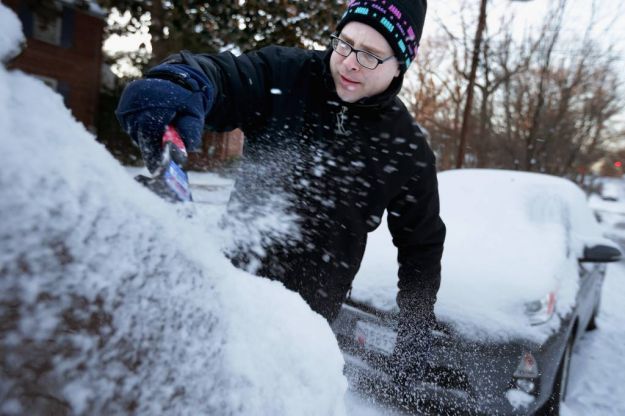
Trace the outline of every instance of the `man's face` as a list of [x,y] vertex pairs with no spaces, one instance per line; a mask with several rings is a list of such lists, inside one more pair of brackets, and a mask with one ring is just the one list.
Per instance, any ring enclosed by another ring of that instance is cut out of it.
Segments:
[[[395,77],[399,76],[400,71],[397,59],[391,59],[379,65],[373,70],[365,68],[358,63],[354,52],[345,58],[333,50],[330,61],[330,68],[338,96],[345,102],[353,103],[363,98],[373,96],[383,92],[387,89]],[[393,50],[384,37],[372,27],[359,22],[348,22],[338,37],[350,44],[353,48],[368,51],[379,58],[384,59],[393,55]]]

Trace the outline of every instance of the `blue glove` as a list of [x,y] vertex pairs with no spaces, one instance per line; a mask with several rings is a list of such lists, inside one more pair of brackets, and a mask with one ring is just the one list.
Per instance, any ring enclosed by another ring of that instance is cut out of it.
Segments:
[[205,118],[212,106],[214,88],[205,75],[185,65],[166,64],[160,65],[149,71],[146,78],[132,82],[124,90],[116,111],[116,115],[122,127],[138,146],[148,169],[152,172],[159,166],[162,150],[162,136],[167,125],[172,124],[181,136],[188,150],[197,149],[201,144]]

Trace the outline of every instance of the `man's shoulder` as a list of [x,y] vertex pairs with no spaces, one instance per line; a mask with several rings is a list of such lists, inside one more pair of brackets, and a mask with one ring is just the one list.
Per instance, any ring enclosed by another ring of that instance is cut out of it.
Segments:
[[269,45],[256,51],[258,54],[272,60],[276,60],[283,65],[291,65],[295,63],[303,63],[311,61],[318,61],[322,59],[324,52],[325,51],[311,50],[295,47],[291,47],[276,45]]
[[430,137],[428,131],[418,122],[416,120],[411,112],[407,108],[403,102],[399,97],[395,97],[392,105],[394,122],[396,128],[395,135],[407,139],[412,144],[422,147],[431,153],[431,150],[429,145]]

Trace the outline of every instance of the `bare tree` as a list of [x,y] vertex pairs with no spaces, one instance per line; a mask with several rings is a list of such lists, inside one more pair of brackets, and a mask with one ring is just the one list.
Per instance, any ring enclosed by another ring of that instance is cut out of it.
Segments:
[[[409,88],[409,96],[415,116],[431,133],[433,146],[443,170],[458,164],[458,138],[464,124],[466,131],[466,152],[461,159],[466,167],[488,167],[530,170],[572,177],[588,170],[590,166],[605,155],[610,145],[624,135],[615,120],[623,107],[623,79],[619,71],[616,48],[592,40],[594,18],[582,33],[581,41],[562,36],[567,0],[558,0],[540,27],[520,40],[511,33],[513,16],[505,17],[494,34],[486,27],[480,50],[479,64],[475,70],[475,105],[468,114],[462,110],[467,98],[473,60],[469,25],[462,19],[462,27],[455,33],[442,23],[441,34],[425,44],[418,64],[411,74],[417,74]],[[461,10],[460,16],[469,15]]]

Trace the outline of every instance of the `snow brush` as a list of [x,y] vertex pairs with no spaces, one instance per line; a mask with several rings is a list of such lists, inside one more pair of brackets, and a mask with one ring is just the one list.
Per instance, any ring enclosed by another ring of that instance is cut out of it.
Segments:
[[161,162],[151,177],[143,175],[137,175],[135,179],[160,197],[170,202],[192,202],[192,197],[189,184],[188,176],[184,168],[188,159],[188,154],[179,133],[169,124],[166,128],[162,138],[162,145]]

